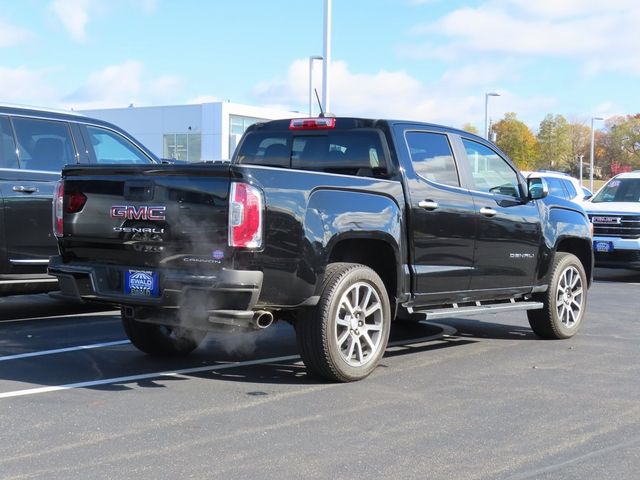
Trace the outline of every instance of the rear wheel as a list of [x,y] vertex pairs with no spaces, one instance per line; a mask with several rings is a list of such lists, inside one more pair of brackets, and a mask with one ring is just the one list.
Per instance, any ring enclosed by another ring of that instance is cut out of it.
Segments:
[[302,313],[296,322],[297,341],[301,356],[307,368],[311,372],[333,381],[347,382],[366,378],[375,368],[385,352],[390,330],[390,307],[387,291],[380,277],[371,269],[363,265],[346,263],[335,263],[328,266],[324,278],[320,300],[317,306]]
[[539,310],[531,310],[527,312],[530,325],[534,332],[543,338],[558,339],[564,339],[569,338],[576,334],[584,316],[587,297],[587,283],[585,271],[579,259],[572,254],[558,251],[555,255],[551,273],[551,280],[547,291],[535,296],[534,299],[542,302],[545,306]]
[[158,356],[174,356],[187,355],[198,347],[206,335],[206,331],[188,329],[174,326],[148,323],[142,322],[126,316],[122,315],[122,322],[125,331],[132,344],[142,351],[148,354]]

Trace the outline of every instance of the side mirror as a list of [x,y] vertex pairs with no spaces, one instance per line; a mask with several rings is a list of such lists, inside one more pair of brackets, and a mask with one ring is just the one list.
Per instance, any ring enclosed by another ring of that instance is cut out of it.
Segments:
[[528,196],[529,200],[535,200],[545,198],[548,194],[548,186],[546,182],[543,178],[537,177],[532,178],[528,178],[527,181],[529,191]]

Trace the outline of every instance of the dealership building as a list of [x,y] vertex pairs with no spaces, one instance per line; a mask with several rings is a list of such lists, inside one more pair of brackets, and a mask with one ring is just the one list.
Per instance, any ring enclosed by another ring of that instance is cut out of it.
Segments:
[[307,116],[300,113],[225,102],[198,104],[165,106],[114,108],[90,110],[82,110],[82,114],[111,122],[126,130],[159,157],[191,161],[230,159],[240,138],[249,125],[262,121]]

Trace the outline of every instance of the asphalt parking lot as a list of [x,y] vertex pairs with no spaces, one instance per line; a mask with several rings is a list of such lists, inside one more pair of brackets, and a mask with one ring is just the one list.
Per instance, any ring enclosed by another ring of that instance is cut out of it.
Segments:
[[214,336],[188,358],[159,360],[144,356],[128,343],[120,326],[118,312],[90,309],[61,303],[44,295],[2,299],[0,303],[0,475],[2,479],[137,478],[300,478],[560,479],[637,478],[640,470],[640,322],[640,273],[601,270],[591,291],[585,323],[579,335],[568,341],[540,341],[529,329],[524,312],[468,318],[456,318],[396,328],[383,363],[367,380],[351,384],[330,384],[308,376],[296,353],[293,329],[284,323],[248,336]]

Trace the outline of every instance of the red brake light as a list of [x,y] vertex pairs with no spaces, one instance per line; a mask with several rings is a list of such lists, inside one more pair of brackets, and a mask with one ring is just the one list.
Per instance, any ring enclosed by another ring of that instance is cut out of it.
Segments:
[[262,247],[263,211],[264,202],[262,192],[255,187],[244,183],[237,183],[233,182],[231,185],[229,211],[229,245],[233,247],[252,248],[258,248]]
[[63,237],[63,211],[64,189],[64,184],[61,179],[56,186],[55,193],[53,201],[53,227],[54,235],[58,237]]
[[86,202],[87,198],[83,193],[78,192],[74,192],[68,196],[66,211],[68,213],[76,213],[82,210]]
[[293,119],[291,120],[289,128],[291,130],[320,130],[331,129],[335,128],[336,118],[330,117],[322,117],[320,118],[311,118],[303,119],[305,118]]

